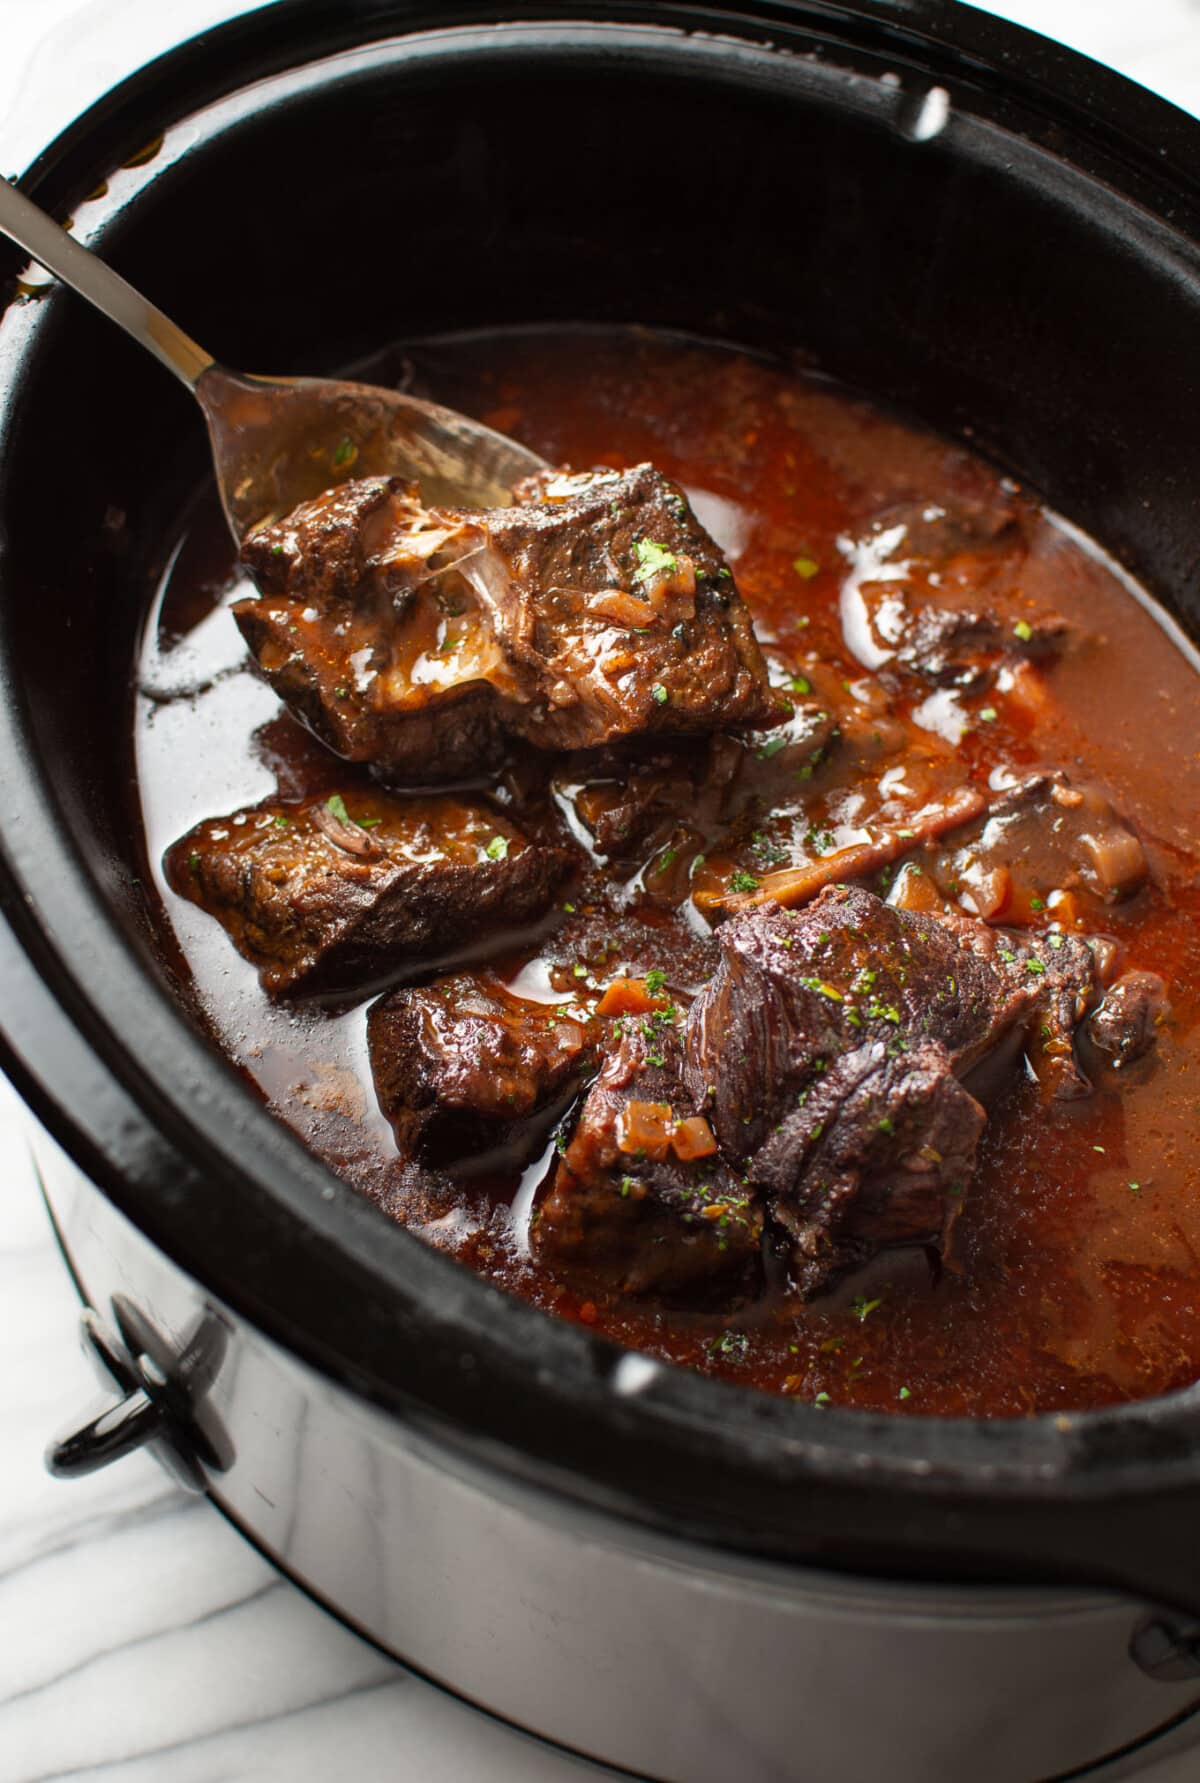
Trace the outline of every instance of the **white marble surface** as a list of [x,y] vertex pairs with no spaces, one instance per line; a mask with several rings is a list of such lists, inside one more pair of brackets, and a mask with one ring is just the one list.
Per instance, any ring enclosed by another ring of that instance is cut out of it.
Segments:
[[[24,1155],[16,1100],[0,1078],[0,1719],[0,1783],[71,1777],[94,1783],[318,1783],[349,1774],[410,1783],[564,1783],[601,1772],[531,1741],[450,1698],[373,1651],[280,1578],[207,1504],[180,1496],[152,1462],[138,1455],[69,1488],[50,1481],[40,1461],[45,1440],[89,1402],[95,1382],[75,1340],[77,1308]],[[0,0],[0,168],[19,169],[74,112],[132,66],[132,44],[145,56],[239,9],[220,0]],[[1200,0],[1008,0],[989,9],[1072,43],[1200,113]],[[1154,1783],[1196,1783],[1200,1759],[1187,1758],[1154,1772]]]

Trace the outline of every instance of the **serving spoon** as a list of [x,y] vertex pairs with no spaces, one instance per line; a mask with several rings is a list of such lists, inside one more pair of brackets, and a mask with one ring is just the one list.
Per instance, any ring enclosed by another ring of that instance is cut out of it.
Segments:
[[166,315],[4,179],[0,177],[0,230],[166,365],[195,396],[205,415],[222,506],[238,543],[259,526],[341,482],[368,475],[399,475],[417,482],[426,503],[488,508],[510,505],[512,483],[545,467],[545,461],[518,443],[453,410],[388,389],[342,380],[237,374],[221,366]]

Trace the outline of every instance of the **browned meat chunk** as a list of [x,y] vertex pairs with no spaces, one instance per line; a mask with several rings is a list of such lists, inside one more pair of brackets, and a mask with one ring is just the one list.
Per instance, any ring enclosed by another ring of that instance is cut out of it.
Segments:
[[756,1200],[718,1154],[711,1128],[682,1084],[680,1040],[670,1010],[656,1018],[626,1022],[624,1032],[591,1089],[548,1196],[535,1216],[530,1238],[536,1258],[556,1272],[610,1292],[671,1297],[717,1287],[726,1290],[751,1283],[759,1265],[762,1216]]
[[1027,510],[1016,497],[981,503],[912,503],[884,512],[853,549],[851,575],[842,606],[850,648],[869,668],[910,673],[936,685],[970,688],[992,677],[1005,661],[1048,659],[1066,647],[1073,629],[1060,615],[1030,612],[1015,582],[1025,554]]
[[590,1058],[589,1025],[550,1006],[519,998],[485,974],[460,973],[421,988],[397,990],[374,1005],[367,1020],[370,1057],[379,1102],[406,1157],[431,1143],[444,1160],[494,1144],[506,1126],[536,1113],[555,1093],[571,1087]]
[[556,779],[557,796],[568,801],[599,852],[614,860],[634,858],[682,828],[695,833],[698,846],[709,846],[741,818],[756,816],[787,797],[826,757],[840,736],[836,719],[814,702],[797,703],[788,721],[762,736],[737,738],[725,735],[699,740],[665,742],[632,756],[612,750],[588,757],[568,759]]
[[1147,863],[1140,841],[1097,788],[1073,786],[1063,773],[1039,773],[998,797],[981,823],[955,837],[954,850],[938,856],[931,870],[938,886],[974,913],[990,921],[1020,922],[1058,913],[1064,895],[1082,889],[1104,904],[1130,896],[1146,879]]
[[501,671],[499,653],[454,565],[479,544],[479,535],[461,517],[425,511],[401,479],[370,478],[342,485],[250,536],[241,554],[262,596],[237,602],[233,612],[259,669],[284,702],[335,752],[346,759],[370,763],[383,779],[421,785],[461,778],[497,761],[502,741],[491,677]]
[[274,996],[361,991],[385,980],[401,962],[439,950],[460,950],[497,926],[530,920],[544,909],[571,863],[566,852],[531,844],[513,824],[488,807],[445,798],[400,800],[357,788],[330,797],[263,805],[199,824],[169,850],[164,865],[171,888],[217,917],[240,952],[258,968],[265,988]]
[[506,732],[545,748],[591,747],[621,738],[693,733],[769,722],[780,715],[746,611],[725,562],[675,486],[645,464],[632,471],[536,478],[513,508],[481,511],[425,509],[401,480],[374,478],[342,485],[253,534],[242,553],[262,597],[237,602],[234,613],[264,677],[325,742],[348,759],[368,761],[383,778],[416,783],[457,777],[493,763]]
[[1145,1056],[1155,1044],[1159,1030],[1171,1015],[1164,982],[1158,974],[1142,970],[1133,970],[1124,974],[1107,990],[1101,1003],[1088,1022],[1086,1031],[1088,1040],[1106,1058],[1112,1069],[1118,1070]]
[[534,743],[550,748],[594,747],[622,737],[703,732],[769,722],[781,716],[750,621],[725,561],[675,485],[646,463],[624,473],[549,474],[520,486],[518,504],[485,516],[489,548],[463,565],[516,679],[516,701],[505,720]]
[[1094,956],[1085,944],[1055,933],[1026,944],[965,918],[945,921],[894,909],[863,889],[832,886],[799,912],[767,906],[738,916],[718,932],[722,965],[689,1012],[686,1077],[693,1096],[708,1114],[723,1150],[766,1195],[768,1212],[787,1234],[792,1280],[800,1294],[813,1294],[887,1244],[946,1244],[972,1167],[985,1112],[958,1081],[1016,1027],[1039,1021],[1052,1063],[1065,1043],[1071,1072],[1070,1035],[1095,994]]
[[1058,615],[1035,615],[1028,619],[1008,620],[989,608],[951,608],[929,605],[907,609],[895,626],[895,665],[936,685],[971,687],[992,674],[1003,657],[1047,660],[1061,650],[1071,635],[1070,625]]

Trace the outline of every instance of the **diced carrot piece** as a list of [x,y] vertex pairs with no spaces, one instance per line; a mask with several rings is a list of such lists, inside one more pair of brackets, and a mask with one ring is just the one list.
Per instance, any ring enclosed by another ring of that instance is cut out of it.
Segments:
[[604,1016],[614,1016],[628,1014],[645,1014],[664,1006],[664,999],[654,999],[647,989],[644,979],[626,978],[617,978],[609,984],[596,1007],[597,1014]]
[[619,1112],[617,1128],[617,1142],[619,1150],[626,1154],[638,1154],[655,1161],[661,1161],[666,1155],[670,1145],[675,1116],[669,1104],[638,1101],[631,1101]]
[[677,1157],[685,1162],[710,1156],[717,1151],[717,1144],[707,1120],[701,1116],[693,1116],[677,1122],[671,1138],[671,1145]]

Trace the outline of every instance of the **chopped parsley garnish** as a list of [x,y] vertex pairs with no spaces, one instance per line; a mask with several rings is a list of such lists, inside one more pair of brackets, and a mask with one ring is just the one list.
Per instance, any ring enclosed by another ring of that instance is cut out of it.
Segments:
[[898,1395],[898,1399],[902,1401],[911,1397],[910,1389],[906,1386],[902,1386],[899,1390]]
[[282,543],[275,543],[271,549],[271,555],[276,556],[282,555],[284,552],[284,547]]
[[797,674],[791,677],[788,684],[792,692],[800,696],[806,696],[812,694],[812,686],[809,680],[803,675]]
[[727,1357],[734,1360],[744,1360],[749,1354],[750,1342],[749,1337],[744,1333],[728,1331],[711,1341],[708,1347],[710,1355],[714,1357]]
[[1014,635],[1022,642],[1029,642],[1032,638],[1032,628],[1028,622],[1022,619],[1017,621],[1013,627]]
[[1030,899],[1030,908],[1034,911],[1040,911],[1046,909],[1045,901],[1039,897],[1035,896]]
[[779,735],[767,740],[757,752],[758,760],[769,760],[778,753],[786,746],[787,740],[786,735]]
[[336,819],[344,823],[351,822],[343,796],[338,793],[334,793],[326,801],[326,807]]
[[755,875],[739,868],[731,874],[728,881],[729,889],[736,893],[750,893],[756,891],[759,887],[759,880]]
[[1031,958],[1025,961],[1025,969],[1032,974],[1037,975],[1043,975],[1046,970],[1045,963],[1038,959]]
[[565,902],[562,907],[565,913],[574,914],[576,910],[575,904],[570,902]]
[[820,563],[812,557],[802,555],[793,560],[792,568],[804,580],[810,580],[820,572]]
[[275,827],[282,829],[287,829],[292,827],[292,820],[283,815],[276,815],[273,821]]
[[189,856],[189,868],[194,874],[198,871],[200,864],[200,856],[198,852],[194,851]]
[[638,564],[635,574],[639,580],[648,581],[663,572],[670,573],[678,569],[678,560],[673,552],[649,539],[643,538],[634,541],[633,548]]
[[864,1322],[871,1313],[883,1303],[881,1298],[868,1299],[861,1297],[853,1299],[851,1310],[860,1322]]
[[509,851],[509,839],[501,835],[495,835],[489,842],[484,851],[487,858],[493,861],[505,860]]
[[665,987],[667,981],[665,971],[659,968],[652,968],[644,974],[644,981],[647,991],[653,995],[660,994]]
[[1131,1194],[1136,1197],[1140,1195],[1141,1191],[1141,1186],[1140,1181],[1130,1180],[1127,1185]]
[[817,1394],[813,1400],[814,1405],[823,1407],[831,1402],[830,1395],[826,1392],[822,1391]]
[[835,987],[816,977],[801,977],[798,981],[801,986],[814,992],[833,1002],[844,1003],[844,997]]
[[586,964],[579,962],[573,966],[573,976],[577,978],[586,978],[588,975],[588,968]]
[[991,706],[987,706],[980,709],[978,716],[983,723],[993,723],[997,721],[998,715],[997,710]]
[[652,696],[655,702],[661,705],[669,702],[669,694],[667,689],[662,683],[656,683],[652,688]]
[[668,847],[662,854],[655,868],[656,873],[662,873],[668,870],[674,863],[677,857],[677,851]]
[[340,468],[344,465],[353,463],[358,454],[356,445],[349,436],[344,436],[333,455],[333,464],[335,468]]

